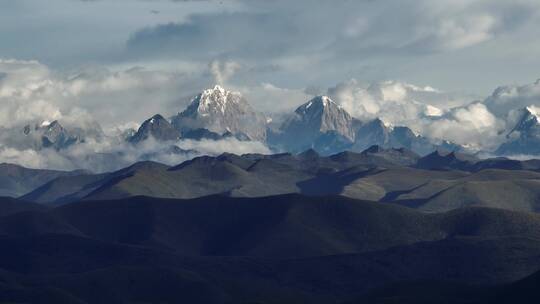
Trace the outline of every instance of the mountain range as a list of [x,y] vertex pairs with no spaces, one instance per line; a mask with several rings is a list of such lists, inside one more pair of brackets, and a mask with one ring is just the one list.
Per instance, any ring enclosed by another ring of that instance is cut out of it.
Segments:
[[[500,208],[511,210],[537,212],[540,208],[537,198],[540,192],[540,160],[517,161],[504,158],[480,159],[470,155],[456,152],[435,151],[423,157],[405,148],[387,149],[377,146],[373,146],[360,153],[347,151],[327,156],[321,155],[311,149],[299,154],[284,153],[271,155],[255,154],[238,155],[227,153],[217,156],[200,156],[173,166],[150,161],[142,161],[117,171],[96,174],[88,171],[76,171],[68,172],[30,169],[14,165],[3,164],[0,168],[3,183],[2,194],[51,206],[61,205],[82,200],[99,200],[122,199],[141,195],[161,198],[188,199],[216,195],[252,198],[295,193],[312,196],[339,195],[355,199],[364,199],[409,207],[424,211],[440,212],[472,206],[480,206]],[[179,151],[176,153],[189,153],[189,151]]]
[[[0,165],[3,194],[19,198],[0,197],[0,303],[174,303],[180,300],[195,303],[388,303],[390,298],[401,303],[535,303],[539,297],[535,287],[538,282],[540,247],[540,160],[521,161],[502,158],[484,159],[458,152],[436,151],[422,157],[409,149],[372,146],[360,153],[348,151],[325,156],[312,149],[299,153],[200,156],[173,166],[147,161],[139,162],[118,171],[96,174],[86,171],[69,172],[31,169],[9,164]],[[148,124],[160,124],[158,116]]]
[[[327,96],[318,96],[301,105],[293,112],[285,116],[282,122],[274,122],[263,114],[256,111],[240,93],[229,91],[217,84],[214,88],[205,90],[193,98],[185,110],[169,118],[156,114],[144,121],[137,130],[127,130],[112,142],[132,144],[136,147],[150,139],[162,143],[163,147],[138,156],[138,160],[162,160],[169,155],[188,154],[179,151],[183,150],[176,142],[186,139],[198,141],[205,140],[217,141],[230,138],[242,141],[260,142],[275,153],[300,153],[311,148],[322,155],[330,155],[345,151],[361,152],[373,145],[377,145],[384,148],[406,148],[422,156],[438,150],[473,153],[486,152],[491,155],[540,155],[540,123],[534,107],[527,107],[515,112],[517,119],[511,120],[512,125],[508,127],[505,136],[506,140],[494,151],[474,151],[446,140],[426,137],[405,126],[392,126],[377,118],[370,120],[360,120],[351,116],[346,110]],[[16,135],[4,136],[9,145],[22,149],[42,150],[47,149],[64,150],[89,141],[94,142],[101,142],[106,136],[97,123],[85,127],[63,126],[60,121],[46,121],[27,125]],[[102,158],[114,163],[122,154],[121,150],[95,155],[96,160]],[[198,151],[194,150],[191,154],[196,155]]]
[[[453,143],[424,137],[403,126],[389,126],[379,119],[360,121],[326,96],[314,97],[277,125],[253,109],[242,96],[217,86],[196,96],[186,110],[169,119],[157,114],[144,121],[138,129],[122,133],[117,142],[122,147],[141,151],[135,163],[120,169],[100,173],[84,170],[68,171],[32,169],[12,164],[0,165],[0,303],[334,303],[338,304],[357,303],[537,303],[540,298],[537,288],[540,276],[540,159],[519,160],[502,157],[482,158]],[[88,129],[65,127],[55,121],[29,125],[23,129],[19,144],[36,150],[67,151],[105,136],[97,125]],[[507,141],[499,149],[502,154],[525,154],[535,147],[540,128],[534,108],[526,108],[516,114],[516,125],[505,134]],[[192,142],[230,141],[236,144],[258,141],[272,148],[273,153],[203,155],[198,151],[176,145],[182,139]],[[152,161],[162,154],[182,156],[185,161],[169,164]],[[156,145],[159,149],[145,150],[146,145]],[[122,156],[122,149],[112,156]]]

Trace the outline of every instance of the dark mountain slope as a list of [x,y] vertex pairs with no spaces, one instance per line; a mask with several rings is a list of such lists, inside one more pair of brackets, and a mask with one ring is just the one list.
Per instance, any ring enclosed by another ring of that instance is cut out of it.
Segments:
[[[346,170],[342,175],[348,175],[349,169],[365,171],[378,166],[397,168],[406,164],[413,164],[419,156],[405,149],[385,149],[373,147],[362,153],[345,152],[329,157],[322,157],[312,150],[296,155],[287,154],[265,155],[250,154],[239,156],[231,154],[223,154],[216,157],[204,156],[193,159],[171,168],[155,163],[143,162],[113,173],[96,175],[82,175],[71,178],[58,178],[25,195],[22,199],[49,204],[60,204],[81,199],[107,199],[122,198],[140,195],[169,198],[191,198],[215,194],[226,194],[242,197],[256,197],[292,193],[313,193],[306,185],[318,185],[319,178],[334,179],[333,174]],[[321,194],[338,194],[348,184],[338,184],[332,192],[324,192]],[[312,179],[313,183],[305,183]],[[338,183],[349,182],[345,180]]]
[[4,164],[0,164],[0,196],[18,197],[25,194],[46,183],[56,178],[63,176],[75,176],[85,173],[82,171],[76,171],[70,172],[50,170],[30,169],[17,165],[2,163]]
[[[356,298],[371,289],[401,282],[421,281],[460,282],[464,284],[499,284],[514,281],[530,274],[538,269],[537,260],[540,253],[538,242],[519,238],[508,238],[496,240],[468,239],[452,239],[435,242],[421,243],[371,253],[286,260],[272,260],[236,257],[227,258],[213,257],[200,257],[184,258],[142,248],[94,241],[86,238],[51,236],[42,236],[38,238],[28,238],[0,240],[8,249],[0,253],[0,268],[11,271],[3,274],[5,289],[19,289],[27,290],[26,294],[37,289],[50,288],[89,303],[102,303],[106,298],[108,303],[172,302],[212,303],[339,303]],[[0,293],[0,301],[12,300],[7,293]],[[42,303],[53,303],[42,298]]]
[[489,299],[484,302],[487,303],[516,303],[531,304],[540,302],[540,293],[538,290],[538,286],[540,286],[540,272],[536,272],[528,277],[498,289],[497,292],[494,292],[495,296],[487,298]]
[[177,303],[339,303],[356,299],[373,288],[412,286],[415,282],[441,282],[442,286],[453,286],[505,284],[524,278],[540,269],[540,215],[495,209],[476,208],[462,209],[440,214],[428,214],[397,206],[338,197],[304,197],[297,194],[262,198],[235,198],[214,196],[190,200],[173,200],[139,197],[115,201],[86,201],[58,207],[49,212],[22,212],[0,218],[0,227],[8,227],[0,239],[0,302],[73,303]]
[[67,234],[82,235],[79,231],[58,217],[52,214],[47,212],[26,211],[13,214],[8,216],[0,217],[0,235],[6,235],[11,237],[16,236],[25,236],[49,234]]
[[44,204],[59,204],[79,199],[87,195],[91,192],[108,178],[110,174],[105,173],[103,174],[86,174],[69,177],[59,177],[35,189],[29,193],[19,198],[21,199]]
[[19,200],[7,197],[0,197],[0,217],[1,217],[25,211],[41,211],[49,209],[44,206],[34,203]]
[[101,240],[141,245],[170,250],[189,255],[233,255],[269,257],[300,257],[372,251],[415,242],[439,240],[451,236],[497,237],[508,236],[518,236],[540,239],[540,216],[495,209],[463,209],[444,214],[425,214],[407,208],[379,203],[359,201],[343,197],[305,197],[298,194],[261,198],[234,198],[215,196],[189,200],[169,200],[140,197],[116,201],[100,201],[76,203],[57,208],[54,213],[87,235]]
[[67,177],[59,177],[47,183],[22,197],[21,199],[40,203],[51,204],[60,204],[69,202],[79,200],[100,189],[114,185],[124,179],[132,177],[139,172],[143,172],[148,175],[157,176],[156,172],[164,171],[170,167],[159,163],[149,161],[134,163],[133,165],[115,172],[99,174],[82,174],[77,176]]
[[477,161],[473,158],[457,153],[447,153],[435,152],[423,158],[406,149],[385,149],[374,145],[361,153],[344,152],[327,157],[321,156],[314,150],[308,150],[298,155],[286,154],[267,155],[249,154],[240,156],[226,153],[219,156],[204,156],[195,158],[173,167],[151,162],[141,162],[115,172],[97,175],[84,174],[71,177],[60,177],[42,186],[21,198],[25,200],[54,205],[67,203],[79,200],[102,200],[128,198],[135,196],[188,199],[217,194],[234,197],[260,197],[296,193],[315,196],[341,195],[357,199],[394,203],[431,212],[442,212],[462,207],[477,206],[536,212],[540,210],[540,173],[532,170],[523,170],[518,168],[534,168],[534,162],[520,162],[510,170],[498,161]]
[[420,214],[408,209],[337,197],[327,198],[307,198],[298,194],[254,199],[242,199],[215,196],[185,201],[159,200],[142,197],[119,201],[87,202],[68,205],[54,211],[87,235],[109,241],[118,241],[170,249],[189,255],[243,255],[273,257],[300,257],[365,251],[424,240],[442,238],[440,231],[431,231],[424,226],[434,227],[432,223]]

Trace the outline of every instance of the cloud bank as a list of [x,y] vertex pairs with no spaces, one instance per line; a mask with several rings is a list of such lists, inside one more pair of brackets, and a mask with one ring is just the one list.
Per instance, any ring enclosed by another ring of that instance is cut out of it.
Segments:
[[[117,71],[102,69],[86,69],[73,73],[62,73],[36,61],[0,60],[0,161],[42,168],[93,168],[100,171],[108,170],[146,158],[173,164],[194,155],[169,153],[171,144],[165,146],[152,142],[144,146],[135,147],[125,144],[121,137],[128,128],[137,128],[139,123],[157,113],[169,116],[182,111],[192,96],[207,84],[219,80],[225,82],[246,68],[233,61],[212,61],[198,74],[190,74],[134,67]],[[380,118],[389,125],[409,127],[417,133],[430,138],[449,140],[475,150],[493,150],[505,140],[505,136],[515,124],[517,111],[525,106],[540,107],[540,82],[523,85],[501,86],[485,99],[458,93],[446,92],[428,85],[415,85],[398,81],[387,81],[367,83],[352,79],[337,84],[325,90],[318,88],[283,88],[270,83],[262,83],[252,86],[231,86],[232,89],[241,91],[256,109],[266,113],[278,122],[281,115],[292,112],[297,106],[312,98],[313,94],[326,93],[353,116],[363,121]],[[90,137],[87,141],[64,150],[34,150],[35,145],[23,135],[23,126],[58,120],[66,127],[94,130],[92,134],[104,133],[103,138]],[[198,151],[195,155],[202,153],[216,154],[227,151],[241,153],[270,151],[261,143],[218,141],[184,141],[173,144],[181,149]]]

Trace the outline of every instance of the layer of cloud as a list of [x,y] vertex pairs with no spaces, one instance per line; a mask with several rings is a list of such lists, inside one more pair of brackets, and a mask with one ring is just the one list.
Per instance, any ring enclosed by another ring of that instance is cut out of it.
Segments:
[[152,115],[158,113],[169,115],[175,114],[183,109],[191,96],[204,87],[207,80],[204,76],[205,67],[197,74],[144,69],[136,67],[113,72],[103,68],[89,68],[73,73],[58,73],[37,61],[0,60],[0,123],[0,127],[12,127],[19,126],[32,122],[60,120],[66,125],[85,126],[97,121],[106,128],[112,128],[125,124],[140,122]]
[[[328,90],[329,95],[353,116],[364,121],[380,117],[387,124],[397,126],[408,126],[417,133],[432,139],[447,140],[467,147],[473,150],[495,150],[505,139],[505,130],[515,125],[515,121],[510,119],[507,115],[511,109],[516,109],[533,104],[540,104],[540,99],[531,100],[532,90],[532,85],[522,86],[519,93],[512,95],[513,101],[497,102],[499,112],[493,111],[494,106],[493,96],[485,100],[479,101],[473,96],[454,93],[448,93],[429,86],[420,86],[394,81],[388,81],[371,84],[362,84],[354,79],[340,84]],[[503,109],[499,104],[507,102],[512,104]],[[499,89],[493,95],[498,96]],[[500,112],[505,115],[496,115]]]
[[420,128],[425,136],[447,140],[460,144],[472,150],[485,150],[489,151],[495,149],[501,144],[504,139],[500,132],[505,126],[504,120],[499,119],[492,114],[484,104],[480,103],[473,103],[469,105],[453,109],[448,112],[444,116],[428,120],[424,119],[418,121],[415,127]]
[[[52,149],[35,150],[31,149],[19,149],[12,147],[0,145],[0,162],[12,163],[32,168],[67,170],[83,169],[94,172],[107,172],[117,170],[130,165],[138,161],[149,160],[171,165],[176,165],[197,156],[206,155],[218,155],[225,152],[238,154],[255,153],[269,154],[270,150],[263,144],[259,142],[246,142],[231,138],[219,140],[203,140],[199,141],[189,140],[181,140],[174,142],[157,142],[150,139],[136,146],[120,141],[116,138],[106,138],[100,141],[90,140],[59,151]],[[174,146],[186,150],[182,153],[171,151]]]
[[533,83],[524,85],[510,85],[498,87],[485,101],[486,106],[496,115],[500,117],[506,116],[511,110],[516,109],[523,108],[530,105],[540,105],[540,79]]
[[[430,67],[431,71],[420,71],[411,65],[425,63],[424,58],[437,54],[453,53],[463,50],[462,57],[467,58],[465,49],[485,45],[489,42],[498,43],[498,48],[483,57],[487,58],[511,46],[503,43],[504,38],[537,25],[540,5],[537,1],[527,0],[512,1],[494,0],[431,1],[427,0],[355,1],[319,1],[316,6],[310,0],[290,1],[279,0],[275,1],[242,1],[245,7],[232,11],[190,15],[186,20],[145,27],[133,33],[126,43],[127,57],[142,60],[151,60],[159,58],[188,58],[192,60],[208,60],[212,58],[226,58],[246,65],[261,66],[279,66],[280,70],[267,75],[258,73],[250,76],[263,81],[276,83],[283,86],[288,83],[307,85],[330,82],[332,78],[361,77],[365,79],[396,78],[391,73],[408,78],[417,74],[445,74],[444,61]],[[501,66],[500,60],[493,59],[492,63]],[[450,59],[454,60],[455,56],[443,55]]]
[[[145,158],[173,164],[193,156],[170,153],[169,146],[151,142],[147,145],[135,148],[119,140],[119,135],[128,128],[136,128],[140,122],[156,113],[161,113],[168,116],[183,110],[192,96],[217,78],[227,83],[237,72],[250,68],[231,61],[217,60],[205,65],[197,72],[175,72],[168,70],[152,70],[135,67],[116,71],[100,68],[89,68],[73,73],[61,73],[36,61],[0,60],[0,161],[13,162],[32,167],[73,169],[78,168],[92,168],[99,171],[111,170]],[[493,150],[504,140],[504,136],[515,121],[511,113],[526,106],[540,107],[540,83],[499,87],[490,97],[479,101],[474,96],[446,92],[428,85],[415,85],[398,81],[389,81],[366,83],[353,79],[338,84],[326,90],[316,87],[284,88],[268,82],[247,86],[236,86],[232,83],[229,88],[243,93],[256,110],[266,113],[275,118],[284,113],[291,113],[294,108],[312,98],[313,94],[327,93],[353,116],[366,121],[377,117],[394,126],[407,125],[417,133],[432,138],[449,140],[479,150]],[[31,146],[20,142],[24,125],[45,121],[58,120],[67,127],[97,128],[103,124],[106,136],[100,140],[90,140],[62,151],[44,149],[39,151],[33,150]],[[246,153],[251,152],[270,152],[262,143],[236,142],[222,141],[182,141],[174,144],[181,148],[197,150],[201,153],[218,154],[222,152]]]
[[473,98],[472,96],[455,93],[448,93],[429,86],[419,86],[397,81],[386,81],[369,84],[364,84],[352,78],[351,80],[340,83],[328,90],[328,95],[331,97],[352,115],[362,120],[367,120],[376,118],[380,118],[387,123],[394,125],[406,125],[424,116],[439,116],[449,109],[465,105],[471,102]]
[[503,33],[513,30],[529,19],[532,14],[540,8],[534,1],[520,1],[509,3],[505,1],[431,1],[423,0],[387,1],[383,3],[375,1],[335,1],[321,2],[315,6],[308,0],[290,2],[280,0],[271,2],[261,1],[244,1],[246,9],[242,11],[192,15],[187,21],[179,23],[169,23],[143,29],[135,33],[128,42],[128,46],[132,51],[147,55],[174,54],[181,48],[183,56],[212,56],[273,57],[323,50],[345,53],[352,51],[359,52],[399,50],[406,52],[438,52],[464,48],[488,41]]
[[412,83],[428,83],[446,89],[464,89],[484,94],[500,83],[530,79],[537,76],[539,42],[535,38],[539,24],[540,2],[533,0],[450,0],[324,1],[298,0],[253,1],[249,0],[207,1],[133,0],[93,1],[53,0],[47,1],[20,0],[16,1],[0,1],[0,58],[36,59],[56,68],[77,68],[90,65],[105,65],[118,70],[118,66],[169,67],[176,61],[204,68],[210,61],[233,62],[242,65],[242,70],[230,80],[236,86],[268,83],[287,88],[314,86],[328,87],[343,79],[355,78],[369,82],[387,79],[400,79]]

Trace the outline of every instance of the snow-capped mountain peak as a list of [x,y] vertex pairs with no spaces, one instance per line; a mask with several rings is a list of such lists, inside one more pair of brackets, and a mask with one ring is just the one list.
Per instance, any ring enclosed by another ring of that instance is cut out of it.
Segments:
[[271,141],[290,147],[292,151],[298,152],[310,147],[321,148],[324,146],[326,152],[338,150],[351,145],[354,140],[357,121],[353,118],[342,108],[336,103],[326,96],[318,96],[298,107],[295,111],[281,126],[278,132],[274,136]]
[[256,112],[242,95],[241,93],[230,91],[218,85],[213,88],[205,90],[194,98],[186,109],[173,118],[173,124],[176,129],[182,132],[195,129],[203,129],[220,134],[228,132],[235,134],[244,134],[253,140],[264,140],[266,137],[266,118],[261,114]]
[[540,109],[533,106],[528,106],[509,115],[509,119],[513,124],[513,126],[506,136],[507,140],[497,149],[496,154],[503,155],[521,154],[528,155],[540,153]]
[[540,118],[540,109],[533,106],[528,106],[518,111],[517,120],[514,126],[508,134],[509,135],[515,132],[521,132],[526,131],[539,124]]
[[228,103],[238,103],[242,97],[241,93],[229,91],[217,84],[214,88],[205,90],[200,94],[193,99],[192,103],[197,104],[197,111],[200,113],[209,114],[207,113],[217,109],[222,113],[225,113]]
[[39,125],[42,127],[48,127],[51,123],[50,121],[46,120],[45,120]]
[[295,112],[298,114],[303,115],[310,113],[315,114],[326,110],[329,108],[334,108],[342,110],[340,106],[327,96],[317,96],[306,103],[297,108]]
[[529,106],[525,107],[525,110],[529,112],[529,114],[533,116],[538,120],[540,120],[540,109],[534,106]]

